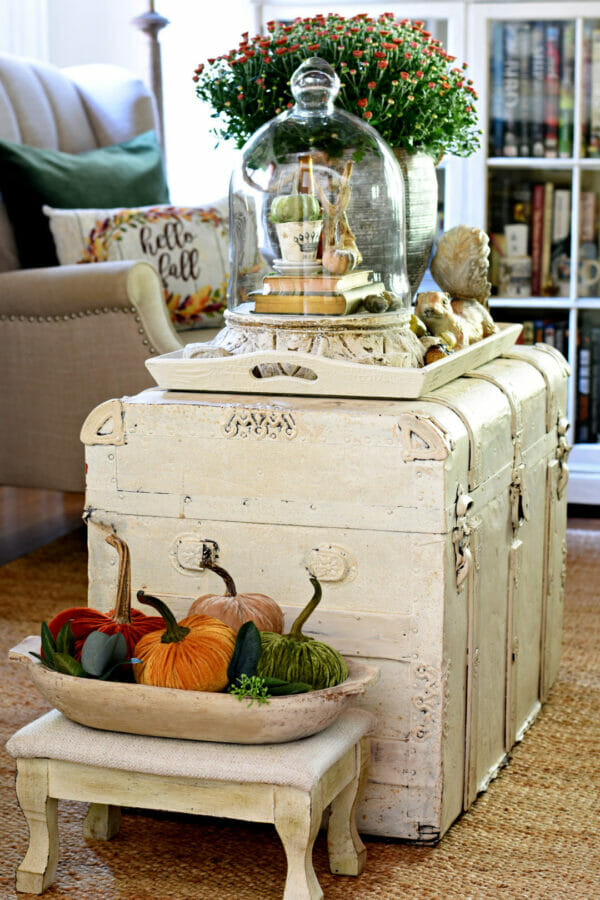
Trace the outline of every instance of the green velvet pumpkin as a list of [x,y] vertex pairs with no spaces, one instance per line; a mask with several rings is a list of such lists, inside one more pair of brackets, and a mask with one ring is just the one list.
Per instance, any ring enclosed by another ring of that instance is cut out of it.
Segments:
[[313,221],[321,219],[321,210],[319,202],[316,197],[310,194],[291,194],[289,195],[281,195],[274,198],[272,202],[270,216],[271,221],[275,223],[299,222],[306,221]]
[[256,672],[257,676],[278,678],[291,682],[304,682],[311,685],[313,690],[331,687],[348,679],[348,671],[345,661],[338,651],[326,644],[302,634],[301,628],[319,603],[322,595],[322,590],[317,578],[310,578],[314,591],[313,597],[294,622],[290,633],[283,635],[272,632],[261,632],[261,641],[262,649]]

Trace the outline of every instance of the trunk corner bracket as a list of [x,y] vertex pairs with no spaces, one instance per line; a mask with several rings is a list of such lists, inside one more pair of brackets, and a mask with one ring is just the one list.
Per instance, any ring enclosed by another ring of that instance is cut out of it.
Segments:
[[110,445],[117,446],[125,444],[125,438],[123,416],[123,405],[120,399],[111,399],[102,403],[90,412],[82,425],[80,433],[80,439],[86,446],[95,445]]
[[415,413],[402,413],[397,420],[402,448],[402,457],[405,462],[430,459],[435,460],[445,460],[453,448],[452,442],[439,424],[431,416]]

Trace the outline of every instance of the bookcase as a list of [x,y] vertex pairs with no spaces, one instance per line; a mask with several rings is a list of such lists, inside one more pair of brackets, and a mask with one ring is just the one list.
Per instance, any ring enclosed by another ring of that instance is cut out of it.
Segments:
[[471,75],[480,94],[478,109],[483,133],[481,150],[469,160],[469,183],[478,187],[465,195],[464,220],[487,230],[490,236],[494,294],[490,302],[496,320],[524,321],[524,341],[552,343],[566,355],[571,366],[568,412],[571,444],[569,498],[570,503],[600,504],[600,275],[598,226],[600,203],[600,3],[584,1],[565,3],[472,3],[468,5],[466,43]]
[[[524,341],[553,343],[568,359],[571,366],[567,415],[571,423],[569,502],[600,505],[600,266],[598,253],[600,205],[600,2],[596,0],[571,0],[567,3],[541,2],[376,2],[358,2],[338,2],[334,9],[343,14],[394,12],[401,18],[427,19],[427,27],[456,56],[469,62],[470,74],[479,93],[478,108],[482,135],[481,150],[469,159],[447,158],[439,165],[440,201],[440,227],[449,228],[461,222],[483,228],[490,235],[494,293],[490,302],[496,320],[524,322]],[[326,12],[322,4],[303,0],[253,0],[255,27],[261,30],[270,19],[284,20]],[[423,289],[436,288],[432,283],[424,283]]]

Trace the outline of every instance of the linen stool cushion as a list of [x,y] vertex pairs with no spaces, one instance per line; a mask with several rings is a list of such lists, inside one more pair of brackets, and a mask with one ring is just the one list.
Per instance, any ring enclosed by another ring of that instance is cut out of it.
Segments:
[[106,768],[156,775],[177,776],[208,780],[286,785],[310,791],[329,768],[375,726],[375,717],[365,710],[348,709],[326,729],[312,736],[292,742],[279,744],[249,745],[196,741],[134,735],[91,728],[75,723],[56,710],[51,711],[25,726],[9,739],[6,746],[9,753],[16,758],[46,758]]

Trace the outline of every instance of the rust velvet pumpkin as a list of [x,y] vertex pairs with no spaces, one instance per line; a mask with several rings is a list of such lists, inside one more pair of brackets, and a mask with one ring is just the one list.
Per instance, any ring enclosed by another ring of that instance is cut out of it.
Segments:
[[121,632],[125,638],[129,656],[133,655],[134,647],[143,635],[165,626],[160,616],[150,616],[140,610],[131,609],[131,589],[130,556],[127,544],[115,534],[109,534],[105,541],[117,550],[119,561],[117,592],[115,607],[108,614],[89,607],[72,607],[60,612],[48,624],[52,637],[56,639],[63,625],[70,621],[75,640],[74,657],[80,661],[82,648],[86,638],[93,631],[100,631],[110,635]]
[[166,604],[140,590],[137,595],[139,602],[152,606],[161,613],[163,629],[145,635],[137,643],[134,654],[140,662],[133,665],[134,677],[137,683],[148,685],[188,690],[213,692],[223,690],[228,684],[227,669],[233,653],[236,637],[233,629],[218,619],[204,615],[189,615],[178,623]]
[[218,574],[225,582],[226,592],[222,595],[210,594],[202,595],[191,604],[187,615],[202,614],[217,618],[227,624],[237,632],[246,621],[253,621],[259,631],[282,633],[284,625],[283,613],[276,601],[264,594],[238,594],[233,580],[226,570],[210,561],[204,561],[202,566]]

